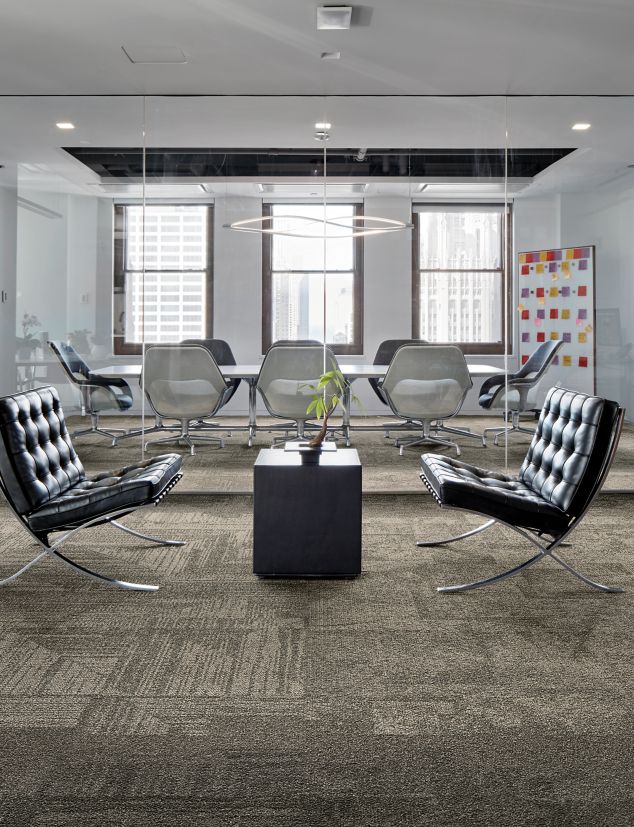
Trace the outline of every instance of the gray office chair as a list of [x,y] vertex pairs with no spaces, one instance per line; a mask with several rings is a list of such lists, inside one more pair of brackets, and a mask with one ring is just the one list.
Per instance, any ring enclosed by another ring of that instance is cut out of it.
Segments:
[[[273,439],[274,447],[285,440],[291,431],[295,431],[294,439],[304,439],[308,419],[315,418],[305,412],[314,392],[308,385],[316,384],[324,370],[324,345],[299,343],[275,343],[268,349],[261,366],[257,382],[257,388],[270,415],[274,417],[293,421],[277,427],[285,431],[285,436]],[[333,352],[326,347],[326,370],[331,370],[333,363],[337,364]]]
[[484,409],[508,410],[511,415],[511,426],[485,428],[484,438],[488,432],[495,433],[494,444],[498,446],[498,439],[501,434],[509,434],[513,432],[520,432],[532,435],[535,430],[522,427],[520,423],[520,413],[538,410],[542,407],[538,398],[539,383],[563,345],[562,339],[548,341],[540,345],[531,355],[527,361],[517,373],[507,376],[503,374],[494,375],[485,381],[480,389],[479,404]]
[[82,417],[89,413],[92,426],[71,432],[72,437],[90,434],[98,434],[109,438],[114,446],[117,440],[117,433],[129,436],[138,433],[119,428],[111,428],[107,430],[101,427],[99,421],[100,414],[105,411],[125,412],[132,408],[133,396],[131,388],[123,378],[105,377],[93,374],[88,365],[72,346],[60,341],[49,341],[49,346],[58,359],[69,381],[80,391]]
[[[178,344],[152,344],[146,349],[142,385],[151,408],[160,420],[175,419],[180,422],[180,432],[176,435],[149,442],[145,445],[172,442],[189,445],[191,456],[195,453],[193,435],[190,431],[190,423],[216,414],[225,404],[231,393],[231,387],[224,379],[210,351],[205,346]],[[196,434],[196,441],[209,442],[224,446],[221,438]],[[163,430],[172,430],[169,426],[162,425]]]
[[[389,339],[381,342],[378,347],[373,361],[373,365],[389,365],[397,350],[404,344],[418,343],[423,344],[427,343],[426,340],[404,339]],[[383,378],[376,378],[370,377],[368,381],[374,392],[380,401],[386,406],[390,405],[382,389]],[[390,439],[390,432],[394,430],[410,430],[417,427],[415,423],[409,422],[403,422],[396,425],[389,423],[385,423],[385,437]]]
[[[187,339],[180,342],[183,344],[192,344],[204,346],[210,351],[218,365],[236,365],[236,361],[230,345],[223,339]],[[230,394],[226,401],[227,402],[233,397],[241,382],[240,377],[226,381],[230,389]]]
[[403,449],[429,442],[456,448],[457,455],[460,456],[460,449],[457,443],[434,435],[439,429],[478,438],[470,432],[459,429],[450,429],[442,424],[443,420],[451,418],[459,412],[468,391],[473,386],[464,356],[458,347],[451,345],[409,344],[400,347],[394,355],[382,384],[382,389],[393,412],[400,418],[418,425],[422,430],[422,435],[395,441],[403,456]]

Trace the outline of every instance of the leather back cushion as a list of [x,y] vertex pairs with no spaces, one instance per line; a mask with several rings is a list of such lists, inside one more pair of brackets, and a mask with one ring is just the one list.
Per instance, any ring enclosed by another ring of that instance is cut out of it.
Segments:
[[563,511],[568,511],[572,502],[582,483],[594,449],[603,412],[604,400],[561,388],[552,388],[545,401],[532,442],[520,471],[520,479],[531,487],[533,491]]
[[0,469],[5,486],[15,508],[21,514],[31,511],[63,493],[85,477],[84,467],[72,447],[58,393],[52,386],[0,398]]

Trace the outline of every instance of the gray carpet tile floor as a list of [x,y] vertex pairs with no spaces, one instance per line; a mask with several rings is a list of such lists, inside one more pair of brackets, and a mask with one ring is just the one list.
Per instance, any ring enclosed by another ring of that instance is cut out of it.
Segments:
[[[68,543],[66,552],[80,563],[128,579],[161,584],[158,594],[124,592],[92,583],[49,559],[0,592],[0,825],[71,826],[131,825],[238,827],[408,827],[468,825],[630,825],[634,819],[631,795],[632,570],[634,499],[621,495],[601,496],[562,556],[591,576],[627,587],[625,595],[595,593],[548,560],[497,586],[461,595],[438,595],[433,586],[486,576],[519,563],[533,553],[518,537],[502,527],[446,548],[417,549],[414,540],[463,531],[477,524],[476,516],[442,511],[422,493],[398,496],[367,495],[363,502],[363,574],[355,580],[259,580],[251,574],[252,499],[248,496],[183,497],[177,490],[159,507],[127,517],[128,525],[188,541],[184,548],[153,547],[104,525]],[[3,510],[0,523],[0,576],[6,576],[29,559],[33,551],[22,528]]]
[[[175,450],[183,454],[186,478],[182,484],[189,490],[215,492],[250,493],[253,489],[253,465],[259,449],[271,446],[272,434],[260,431],[251,450],[247,447],[244,433],[235,432],[230,436],[223,435],[225,446],[222,450],[210,444],[197,446],[195,456],[190,456],[187,448],[174,445],[149,445],[147,456]],[[402,457],[392,441],[385,439],[381,431],[353,432],[353,447],[357,447],[363,466],[363,489],[369,492],[417,492],[422,487],[418,476],[419,458],[422,452],[436,452],[455,457],[455,450],[432,444],[407,449]],[[461,448],[461,460],[492,469],[517,473],[530,443],[530,436],[522,434],[510,437],[507,450],[502,443],[497,448],[490,439],[486,449],[477,441],[463,436],[455,437]],[[124,440],[114,449],[105,438],[91,435],[77,438],[75,447],[90,473],[137,462],[141,455],[141,438],[134,437]],[[628,424],[624,431],[614,465],[605,485],[606,490],[634,490],[634,426]],[[483,429],[499,422],[495,417],[458,417],[455,421],[459,427],[469,427],[475,433],[482,433]],[[110,424],[131,429],[140,427],[140,418],[103,417],[104,427]],[[372,418],[368,417],[354,421],[375,426],[390,421],[389,417]],[[215,420],[236,425],[247,421],[238,417]],[[81,420],[73,417],[70,421],[71,430],[78,427]],[[147,439],[160,438],[165,434],[152,434]],[[268,420],[261,418],[264,426]]]

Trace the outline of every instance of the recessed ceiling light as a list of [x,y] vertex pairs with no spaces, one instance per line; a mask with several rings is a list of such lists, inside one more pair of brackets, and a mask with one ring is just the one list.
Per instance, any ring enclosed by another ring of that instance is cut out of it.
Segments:
[[320,60],[339,60],[341,56],[341,52],[337,51],[338,52],[322,52],[320,56]]
[[75,128],[75,126],[72,122],[66,121],[61,121],[56,123],[56,127],[62,130],[71,130]]
[[583,131],[587,130],[591,128],[591,124],[586,122],[580,122],[573,124],[571,128],[574,130],[579,131]]
[[348,6],[330,5],[332,6],[317,6],[317,29],[322,30],[345,30],[350,28],[351,23],[352,7]]
[[315,129],[320,130],[327,130],[331,128],[331,123],[327,122],[319,122],[315,123]]

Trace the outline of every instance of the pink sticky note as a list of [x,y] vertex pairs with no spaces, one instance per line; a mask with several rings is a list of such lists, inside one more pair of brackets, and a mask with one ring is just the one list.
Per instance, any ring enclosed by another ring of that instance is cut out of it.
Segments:
[[538,317],[535,317],[534,319],[534,323],[536,327],[540,327],[542,324],[542,319]]

